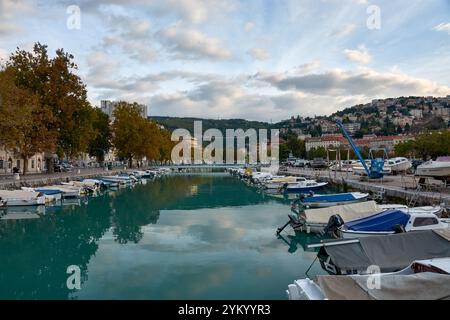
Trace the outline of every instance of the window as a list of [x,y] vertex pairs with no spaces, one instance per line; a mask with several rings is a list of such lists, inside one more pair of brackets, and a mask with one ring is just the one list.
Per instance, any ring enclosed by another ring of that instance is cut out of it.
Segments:
[[4,160],[0,160],[0,169],[3,169],[4,167]]
[[436,218],[430,217],[424,217],[422,218],[416,218],[414,221],[413,226],[415,227],[419,227],[433,225],[438,224],[438,220]]
[[16,167],[19,168],[20,168],[20,160],[17,160],[16,163]]
[[35,161],[33,158],[31,161],[31,168],[34,169],[35,167]]

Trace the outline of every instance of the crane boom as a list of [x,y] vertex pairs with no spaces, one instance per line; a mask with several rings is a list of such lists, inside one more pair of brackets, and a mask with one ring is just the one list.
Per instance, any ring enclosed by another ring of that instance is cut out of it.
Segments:
[[342,123],[338,121],[336,123],[337,125],[343,133],[346,138],[350,144],[354,152],[357,156],[359,160],[363,166],[365,171],[366,171],[367,176],[370,177],[372,176],[371,172],[368,167],[366,163],[358,149],[357,145],[356,145],[351,137],[345,129]]

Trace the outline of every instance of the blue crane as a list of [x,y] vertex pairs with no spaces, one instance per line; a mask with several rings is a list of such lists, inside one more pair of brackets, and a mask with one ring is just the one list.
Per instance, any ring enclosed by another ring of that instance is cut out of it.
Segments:
[[383,177],[384,159],[375,159],[371,156],[371,165],[369,169],[366,162],[359,151],[358,147],[353,140],[346,130],[341,122],[337,121],[336,123],[350,144],[354,152],[363,166],[366,173],[369,178],[374,179],[378,179]]

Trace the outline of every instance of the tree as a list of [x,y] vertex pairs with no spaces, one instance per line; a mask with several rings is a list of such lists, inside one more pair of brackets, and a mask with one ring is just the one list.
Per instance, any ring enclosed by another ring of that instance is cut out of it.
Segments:
[[54,115],[46,124],[47,129],[53,131],[57,136],[57,151],[59,156],[76,156],[86,151],[93,132],[90,109],[92,108],[87,101],[87,94],[85,86],[79,76],[74,73],[77,67],[73,61],[74,57],[61,49],[57,50],[54,58],[49,58],[46,46],[36,42],[31,52],[18,49],[11,56],[6,65],[6,69],[13,69],[15,73],[15,81],[17,86],[30,91],[37,96],[42,107],[47,109]]
[[15,83],[15,75],[13,69],[7,69],[0,72],[0,143],[9,149],[13,150],[23,158],[23,174],[26,174],[28,165],[29,158],[38,153],[50,150],[54,147],[56,139],[55,133],[47,128],[47,123],[52,121],[53,116],[49,110],[42,107],[38,96],[29,90],[17,87]]
[[142,150],[142,134],[141,130],[142,126],[142,119],[138,105],[136,103],[132,104],[125,102],[119,102],[115,109],[113,114],[114,118],[114,121],[112,125],[112,129],[113,137],[112,142],[117,151],[119,157],[128,159],[129,166],[132,167],[134,158],[142,156],[146,152]]
[[99,163],[104,163],[105,154],[110,150],[111,146],[111,132],[109,123],[109,119],[108,115],[103,112],[100,109],[96,108],[92,110],[94,119],[93,122],[93,126],[95,129],[95,136],[90,142],[88,147],[89,155],[95,157]]
[[296,157],[300,158],[305,156],[306,154],[305,142],[303,140],[299,140],[296,135],[289,135],[287,139],[286,145],[289,151],[292,152],[293,156]]
[[141,161],[144,157],[148,160],[168,160],[170,156],[173,145],[168,132],[161,129],[156,123],[141,116],[141,111],[137,103],[119,102],[114,112],[114,121],[112,126],[113,144],[117,151],[119,156],[128,159],[131,168],[133,164],[133,159]]

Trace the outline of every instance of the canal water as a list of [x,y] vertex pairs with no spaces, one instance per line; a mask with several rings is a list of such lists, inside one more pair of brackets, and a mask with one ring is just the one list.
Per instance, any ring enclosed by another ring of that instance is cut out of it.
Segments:
[[[290,209],[289,202],[268,197],[233,177],[224,174],[168,176],[129,188],[109,192],[77,202],[67,202],[62,206],[47,207],[39,219],[0,219],[0,299],[286,299],[285,291],[289,283],[303,276],[317,254],[313,251],[306,251],[306,245],[320,240],[315,236],[295,235],[289,227],[280,239],[275,236],[276,229],[285,223]],[[81,270],[81,289],[68,288],[67,279],[73,273],[66,273],[71,265]],[[317,260],[308,275],[324,274]],[[3,212],[3,218],[16,216],[21,210]]]

